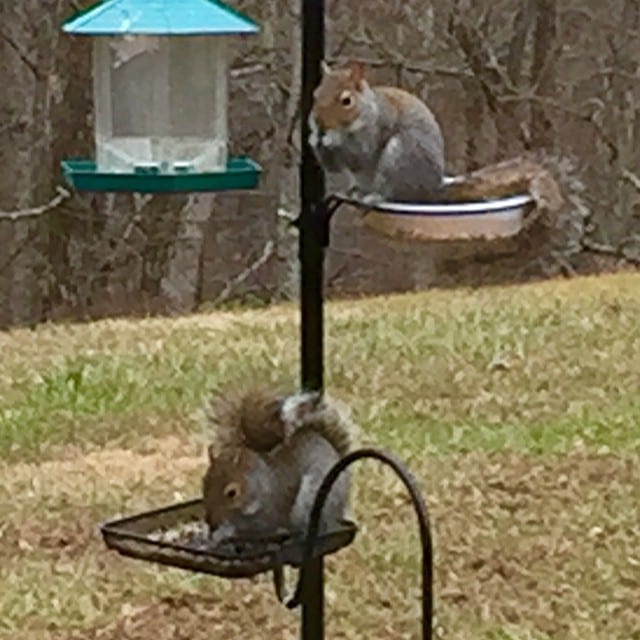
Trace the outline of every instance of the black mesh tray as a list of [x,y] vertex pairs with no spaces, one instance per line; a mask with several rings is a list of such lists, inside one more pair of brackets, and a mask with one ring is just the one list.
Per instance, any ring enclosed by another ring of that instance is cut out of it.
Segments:
[[[203,512],[201,498],[128,517],[107,522],[100,527],[106,546],[123,555],[183,569],[231,578],[249,577],[286,565],[297,567],[301,564],[303,552],[303,536],[280,535],[268,537],[234,539],[220,544],[212,548],[207,539],[205,526],[201,516]],[[344,520],[337,528],[318,536],[314,556],[333,553],[350,544],[354,539],[357,529],[354,523]]]

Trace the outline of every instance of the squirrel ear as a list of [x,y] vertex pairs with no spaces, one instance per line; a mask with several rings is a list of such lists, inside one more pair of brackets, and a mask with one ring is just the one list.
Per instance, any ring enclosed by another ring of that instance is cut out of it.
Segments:
[[331,72],[331,68],[325,60],[321,60],[321,69],[322,75],[326,75],[330,73]]
[[355,83],[358,89],[361,89],[363,83],[365,79],[365,67],[363,63],[355,60],[351,60],[347,65],[348,70],[349,69],[351,76]]
[[209,445],[207,449],[210,464],[211,462],[212,464],[215,460],[216,455],[215,454],[215,450],[213,445]]

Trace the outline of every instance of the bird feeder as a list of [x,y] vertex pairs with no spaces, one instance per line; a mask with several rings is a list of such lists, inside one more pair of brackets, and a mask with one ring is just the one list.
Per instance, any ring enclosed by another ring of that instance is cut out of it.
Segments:
[[363,219],[365,224],[379,233],[401,240],[427,241],[492,240],[509,238],[517,235],[545,211],[555,212],[561,207],[563,200],[558,184],[548,170],[540,164],[525,157],[520,156],[481,168],[465,175],[445,177],[439,202],[381,202],[369,204],[336,194],[337,199],[352,205],[364,212]]
[[[492,240],[516,236],[522,230],[526,215],[534,205],[534,200],[530,194],[520,194],[489,201],[446,203],[400,203],[388,202],[365,207],[364,223],[372,229],[382,234],[399,240],[418,241]],[[357,206],[364,207],[359,203],[353,203]]]
[[152,192],[163,191],[209,191],[255,188],[261,168],[248,157],[231,157],[228,152],[228,55],[231,42],[240,35],[257,33],[258,27],[253,21],[215,0],[103,0],[71,18],[62,27],[66,33],[93,37],[93,76],[95,160],[65,160],[62,168],[70,183],[79,190]]

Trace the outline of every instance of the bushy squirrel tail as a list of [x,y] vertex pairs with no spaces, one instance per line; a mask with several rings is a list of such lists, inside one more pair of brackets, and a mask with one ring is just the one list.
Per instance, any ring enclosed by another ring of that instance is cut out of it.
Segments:
[[351,417],[347,407],[341,403],[318,392],[301,392],[285,397],[281,407],[281,415],[285,428],[286,437],[291,437],[294,432],[304,429],[312,430],[326,439],[336,450],[340,456],[344,456],[357,446],[359,438],[359,429]]
[[209,444],[209,456],[214,457],[235,450],[245,448],[258,452],[267,452],[290,439],[297,431],[312,430],[326,439],[342,457],[356,447],[359,432],[346,407],[316,392],[299,392],[287,395],[270,388],[255,387],[251,389],[228,393],[211,398],[204,407],[203,418]]
[[563,198],[561,190],[553,175],[539,162],[524,155],[481,168],[463,176],[459,176],[451,183],[444,188],[444,200],[450,202],[478,201],[495,199],[529,192],[539,207],[555,212],[563,205]]

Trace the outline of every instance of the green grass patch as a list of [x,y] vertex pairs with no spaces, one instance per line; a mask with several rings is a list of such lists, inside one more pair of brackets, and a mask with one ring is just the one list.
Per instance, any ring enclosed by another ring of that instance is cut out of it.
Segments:
[[[619,274],[611,277],[478,290],[437,291],[327,305],[326,371],[328,391],[351,404],[369,439],[408,454],[452,453],[478,449],[515,449],[533,452],[564,451],[578,443],[619,449],[638,448],[640,440],[640,276]],[[280,309],[252,310],[175,320],[109,321],[67,327],[43,327],[33,331],[16,331],[3,337],[3,356],[0,395],[0,456],[20,459],[52,455],[58,445],[102,444],[115,438],[132,447],[141,436],[200,429],[192,414],[209,392],[260,380],[295,386],[298,381],[299,332],[297,311],[289,305]]]

